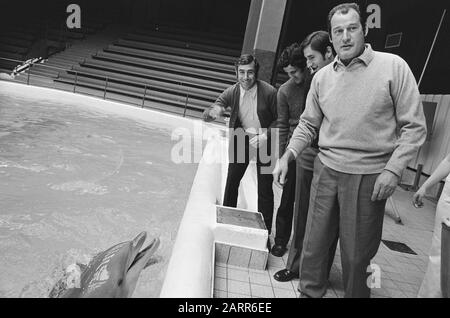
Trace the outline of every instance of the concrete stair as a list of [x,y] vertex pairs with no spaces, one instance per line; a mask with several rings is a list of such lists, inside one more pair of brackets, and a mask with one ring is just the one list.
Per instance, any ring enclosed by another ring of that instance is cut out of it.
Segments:
[[[91,35],[87,35],[84,39],[75,40],[71,41],[70,46],[63,51],[53,55],[43,63],[34,65],[31,69],[30,76],[30,84],[37,85],[33,83],[46,83],[47,87],[50,79],[51,83],[61,73],[71,69],[76,65],[88,58],[89,58],[105,48],[115,40],[120,37],[125,28],[119,25],[110,25],[96,33]],[[27,82],[28,78],[28,69],[16,77],[16,80],[20,82]],[[44,80],[41,78],[46,78],[49,80]]]

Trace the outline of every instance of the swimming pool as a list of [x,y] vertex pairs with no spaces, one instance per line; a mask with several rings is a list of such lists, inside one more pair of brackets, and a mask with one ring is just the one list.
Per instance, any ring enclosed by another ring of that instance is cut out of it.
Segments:
[[0,81],[0,256],[0,297],[46,297],[66,266],[82,260],[117,243],[132,239],[141,231],[147,231],[149,237],[158,236],[162,241],[155,257],[156,263],[142,271],[133,297],[158,297],[164,277],[173,244],[197,168],[197,164],[176,164],[171,161],[171,150],[175,142],[171,140],[171,129],[177,126],[175,117],[79,95]]

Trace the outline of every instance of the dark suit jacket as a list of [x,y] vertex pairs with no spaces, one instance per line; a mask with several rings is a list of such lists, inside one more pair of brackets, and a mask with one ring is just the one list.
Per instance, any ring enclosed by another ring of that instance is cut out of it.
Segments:
[[[257,80],[257,113],[262,128],[269,128],[268,135],[270,137],[270,128],[276,128],[277,124],[277,90],[269,84],[263,81]],[[240,86],[241,84],[238,83],[226,89],[218,98],[214,104],[223,108],[231,112],[229,124],[229,128],[235,129],[243,126],[242,125],[239,119]]]

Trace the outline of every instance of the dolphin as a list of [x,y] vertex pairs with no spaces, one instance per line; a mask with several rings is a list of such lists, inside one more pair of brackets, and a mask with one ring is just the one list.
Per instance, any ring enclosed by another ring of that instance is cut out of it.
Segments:
[[60,294],[57,290],[56,284],[49,297],[70,298],[123,298],[130,297],[133,293],[135,288],[141,271],[148,266],[151,257],[157,249],[160,243],[159,238],[153,239],[150,244],[141,251],[140,250],[146,239],[146,232],[142,232],[135,238],[131,241],[120,243],[94,256],[87,266],[83,266],[79,282],[78,286],[64,290]]

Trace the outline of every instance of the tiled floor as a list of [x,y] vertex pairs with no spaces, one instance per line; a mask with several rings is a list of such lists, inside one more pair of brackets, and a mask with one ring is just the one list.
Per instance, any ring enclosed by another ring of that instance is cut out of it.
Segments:
[[[371,263],[378,265],[381,270],[380,288],[372,289],[372,298],[416,298],[427,265],[428,257],[428,250],[430,246],[434,220],[436,203],[426,200],[424,209],[415,209],[411,203],[412,192],[407,192],[399,188],[394,195],[392,201],[388,201],[384,220],[383,239],[403,243],[412,249],[417,255],[407,254],[390,250],[387,246],[381,243],[377,254]],[[288,252],[281,259],[269,254],[268,271],[259,271],[222,264],[216,264],[215,271],[214,297],[221,298],[293,298],[298,297],[298,279],[282,283],[275,280],[272,276],[279,270],[285,268]],[[338,247],[330,275],[330,284],[325,298],[339,298],[343,296],[342,272],[341,268],[339,248]],[[398,212],[403,224],[397,224],[392,216],[395,208]]]

